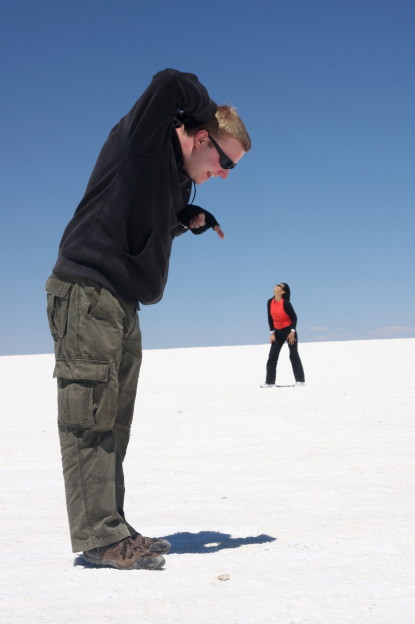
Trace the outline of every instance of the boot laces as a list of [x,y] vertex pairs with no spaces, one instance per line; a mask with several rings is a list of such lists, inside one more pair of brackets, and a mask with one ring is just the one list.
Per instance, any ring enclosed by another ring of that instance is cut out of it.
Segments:
[[132,537],[128,537],[121,542],[120,554],[123,559],[131,559],[134,557],[135,551],[139,550],[143,550],[141,547],[136,545],[131,538]]

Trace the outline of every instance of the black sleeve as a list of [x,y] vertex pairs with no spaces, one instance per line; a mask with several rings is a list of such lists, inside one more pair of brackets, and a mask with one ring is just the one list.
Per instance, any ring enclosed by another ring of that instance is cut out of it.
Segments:
[[171,230],[171,233],[172,239],[180,236],[189,231],[189,229],[179,223],[177,227],[175,229]]
[[170,141],[170,133],[172,125],[180,112],[184,111],[202,123],[213,118],[217,109],[217,105],[210,97],[206,89],[199,81],[196,75],[189,73],[185,73],[172,69],[165,69],[154,76],[150,84],[129,113],[128,136],[129,146],[135,154],[142,156],[153,156],[160,152],[164,149],[166,141]]
[[296,329],[297,322],[297,318],[296,314],[292,305],[289,301],[285,300],[284,301],[284,310],[286,313],[290,318],[292,322],[292,329]]
[[272,298],[267,301],[267,314],[270,331],[273,332],[274,330],[273,320],[270,312],[271,306]]

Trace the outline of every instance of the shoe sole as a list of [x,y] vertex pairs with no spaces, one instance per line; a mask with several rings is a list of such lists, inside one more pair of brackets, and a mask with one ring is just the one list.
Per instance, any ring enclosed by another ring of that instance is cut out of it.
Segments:
[[162,568],[165,564],[165,559],[161,556],[156,557],[152,558],[144,558],[135,562],[132,566],[126,567],[118,565],[115,560],[105,559],[96,559],[90,556],[84,552],[83,555],[84,559],[90,563],[98,566],[111,567],[120,570],[133,570],[144,569],[151,570],[158,569]]

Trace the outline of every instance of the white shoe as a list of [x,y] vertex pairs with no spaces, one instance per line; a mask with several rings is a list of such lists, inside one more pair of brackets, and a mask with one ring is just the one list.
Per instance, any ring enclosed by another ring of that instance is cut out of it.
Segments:
[[305,384],[305,382],[300,382],[298,381],[294,384],[297,386],[304,386]]
[[274,386],[276,385],[272,384],[265,383],[260,385],[260,388],[271,388],[276,387]]

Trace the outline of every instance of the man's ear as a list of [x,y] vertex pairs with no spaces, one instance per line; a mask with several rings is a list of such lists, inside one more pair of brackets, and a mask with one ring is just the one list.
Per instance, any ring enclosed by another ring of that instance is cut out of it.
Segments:
[[209,140],[208,134],[207,130],[203,129],[199,129],[194,135],[193,140],[194,138],[193,143],[195,148],[198,149],[205,143]]

